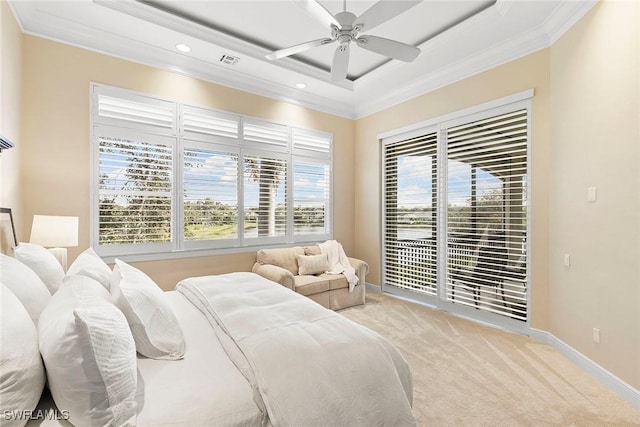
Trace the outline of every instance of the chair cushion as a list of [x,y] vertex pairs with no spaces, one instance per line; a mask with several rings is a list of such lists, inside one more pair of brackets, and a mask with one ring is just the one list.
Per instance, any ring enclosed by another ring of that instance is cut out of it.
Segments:
[[304,255],[304,249],[301,247],[291,247],[293,248],[271,249],[262,249],[257,252],[257,262],[261,264],[272,264],[290,271],[294,275],[298,275],[298,264],[296,259],[296,255]]
[[303,276],[294,276],[294,290],[298,293],[302,295],[306,296],[329,291],[330,287],[329,281],[321,276],[310,276],[307,275]]
[[349,285],[345,275],[341,274],[336,275],[330,274],[323,274],[316,277],[328,281],[329,285],[329,290],[333,290],[337,289],[348,288]]

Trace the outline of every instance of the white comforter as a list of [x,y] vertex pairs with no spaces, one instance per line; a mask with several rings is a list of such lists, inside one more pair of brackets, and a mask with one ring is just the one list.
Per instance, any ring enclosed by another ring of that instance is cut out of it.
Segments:
[[387,425],[392,426],[415,425],[410,406],[412,395],[411,375],[404,359],[389,342],[375,333],[281,286],[252,273],[233,273],[225,275],[192,278],[181,281],[176,288],[206,315],[231,359],[253,387],[255,403],[269,416],[262,421],[278,426],[348,425],[359,426]]

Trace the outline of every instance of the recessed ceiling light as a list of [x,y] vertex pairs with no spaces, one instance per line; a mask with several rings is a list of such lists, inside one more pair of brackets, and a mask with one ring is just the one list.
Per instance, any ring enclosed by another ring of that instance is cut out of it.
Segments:
[[190,52],[191,50],[191,49],[188,45],[184,44],[178,44],[174,47],[176,47],[176,49],[182,52]]
[[300,89],[302,89],[306,88],[307,85],[306,84],[301,82],[302,83],[297,83],[295,86]]

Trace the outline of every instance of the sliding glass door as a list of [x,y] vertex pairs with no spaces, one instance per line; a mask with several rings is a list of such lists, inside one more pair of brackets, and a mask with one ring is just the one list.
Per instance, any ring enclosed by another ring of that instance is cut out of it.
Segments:
[[442,122],[383,141],[383,287],[385,291],[410,296],[451,310],[486,319],[497,316],[517,322],[527,322],[527,166],[529,109],[520,107],[489,112]]
[[448,260],[446,297],[448,301],[519,319],[526,320],[526,291],[525,274],[526,248],[526,184],[527,162],[527,110],[520,110],[450,128],[446,132],[447,172],[447,250]]
[[383,238],[385,251],[385,282],[396,287],[434,296],[437,291],[437,159],[437,137],[435,132],[423,136],[385,146],[385,229]]

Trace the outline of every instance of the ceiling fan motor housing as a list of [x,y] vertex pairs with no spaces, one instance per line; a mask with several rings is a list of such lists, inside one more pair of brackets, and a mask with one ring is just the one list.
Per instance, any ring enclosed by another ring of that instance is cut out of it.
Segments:
[[360,28],[359,26],[353,27],[353,24],[357,17],[353,13],[345,11],[346,12],[341,12],[335,15],[335,19],[337,20],[340,25],[340,29],[332,25],[332,34],[333,38],[337,39],[342,45],[347,44],[356,39]]

